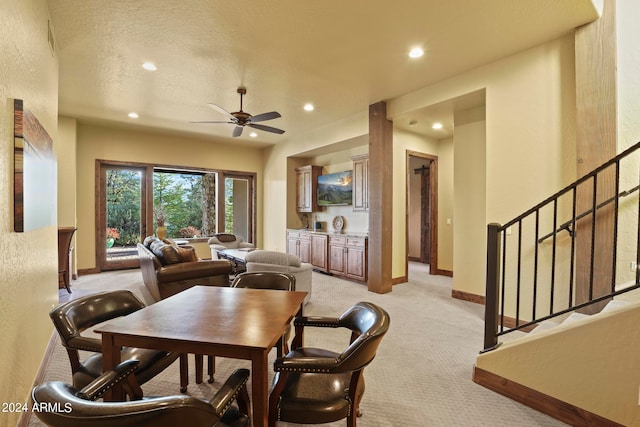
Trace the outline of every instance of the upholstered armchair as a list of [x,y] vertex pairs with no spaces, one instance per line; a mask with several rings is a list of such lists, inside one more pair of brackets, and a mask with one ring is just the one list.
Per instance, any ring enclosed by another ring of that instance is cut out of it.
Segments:
[[[45,383],[34,388],[31,394],[32,407],[47,408],[59,408],[58,410],[34,411],[37,417],[47,425],[55,427],[134,427],[143,426],[168,427],[188,425],[190,427],[241,427],[249,425],[249,398],[246,388],[249,373],[248,369],[236,369],[210,401],[203,400],[187,395],[178,395],[148,398],[122,402],[106,402],[98,401],[105,391],[128,378],[137,368],[138,360],[127,360],[112,370],[106,372],[82,389],[57,381]],[[236,400],[238,408],[232,404]]]
[[[274,364],[275,375],[274,386],[269,399],[269,427],[275,427],[278,421],[302,424],[317,424],[333,422],[346,418],[348,427],[356,427],[356,415],[360,414],[359,406],[364,392],[364,383],[363,370],[374,359],[378,346],[389,328],[390,320],[387,311],[371,303],[360,302],[350,308],[338,318],[326,317],[300,317],[295,319],[296,335],[292,344],[292,351],[283,357],[277,358]],[[302,345],[304,328],[344,328],[351,331],[350,344],[340,353],[318,348],[305,347]]]
[[[74,388],[82,388],[102,374],[102,342],[100,338],[84,334],[84,332],[103,322],[132,313],[145,307],[145,304],[141,301],[129,290],[117,290],[84,296],[59,305],[50,312],[50,316],[66,350],[70,361]],[[139,361],[135,374],[138,384],[142,384],[151,379],[170,365],[179,357],[178,353],[131,347],[123,347],[121,355],[122,360],[135,359]],[[80,350],[95,353],[82,361],[80,359]],[[181,378],[181,384],[186,382],[186,378]]]
[[299,257],[292,254],[263,250],[255,250],[247,254],[245,258],[247,272],[270,271],[289,273],[295,276],[296,280],[294,290],[307,292],[309,294],[305,297],[304,304],[308,303],[311,297],[312,287],[312,265],[308,263],[302,263]]
[[212,259],[219,259],[217,251],[228,249],[250,249],[255,248],[254,244],[244,241],[243,237],[239,235],[226,233],[217,233],[208,240],[208,243],[211,251],[211,255]]

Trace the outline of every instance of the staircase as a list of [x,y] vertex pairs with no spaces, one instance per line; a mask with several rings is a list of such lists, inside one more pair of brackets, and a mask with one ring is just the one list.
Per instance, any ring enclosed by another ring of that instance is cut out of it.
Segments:
[[640,371],[636,368],[640,351],[640,290],[640,255],[640,201],[639,197],[640,147],[638,143],[507,223],[488,225],[484,351],[478,356],[473,381],[573,425],[640,425]]
[[[625,151],[527,211],[505,224],[489,224],[487,230],[487,261],[484,350],[489,351],[499,344],[499,337],[517,330],[530,330],[539,323],[575,311],[588,310],[594,306],[598,309],[615,296],[640,288],[640,272],[636,266],[640,264],[640,202],[638,197],[640,161],[640,142]],[[606,243],[607,251],[603,252],[596,243]],[[631,284],[627,286],[616,286],[621,283]],[[618,259],[618,254],[623,254],[624,258]]]
[[602,314],[615,312],[615,311],[631,305],[633,303],[623,300],[610,300],[600,312],[592,315],[575,312],[572,313],[563,319],[558,321],[555,320],[562,318],[557,317],[552,320],[546,320],[538,324],[529,334],[531,336],[554,328],[560,326],[565,326],[576,323],[576,322],[597,320]]

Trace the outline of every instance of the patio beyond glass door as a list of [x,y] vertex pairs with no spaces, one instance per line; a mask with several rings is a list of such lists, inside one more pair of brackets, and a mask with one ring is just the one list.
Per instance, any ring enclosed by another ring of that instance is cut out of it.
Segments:
[[102,270],[107,270],[138,267],[137,243],[142,241],[145,229],[144,222],[146,211],[144,202],[145,198],[145,169],[133,167],[102,165],[101,170],[101,187],[103,196],[100,204],[102,212],[100,216],[101,228],[104,232],[96,238],[96,252],[99,256]]

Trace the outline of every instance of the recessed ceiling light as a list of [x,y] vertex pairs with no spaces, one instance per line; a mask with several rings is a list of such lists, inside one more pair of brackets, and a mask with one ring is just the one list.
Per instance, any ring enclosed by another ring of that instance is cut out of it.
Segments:
[[307,111],[313,111],[314,109],[314,108],[313,104],[309,103],[308,103],[304,105],[304,110]]
[[432,129],[438,130],[436,129],[442,129],[443,127],[442,123],[437,122],[432,125]]
[[256,132],[252,132],[249,134],[251,135],[249,136],[254,138],[258,136]]
[[128,115],[129,118],[135,119],[139,117],[139,115],[138,114],[134,112],[130,112]]
[[149,71],[155,71],[157,70],[157,66],[151,62],[144,62],[142,65],[143,68]]
[[423,56],[424,52],[420,47],[413,47],[415,48],[411,49],[409,53],[409,57],[414,58],[418,58]]

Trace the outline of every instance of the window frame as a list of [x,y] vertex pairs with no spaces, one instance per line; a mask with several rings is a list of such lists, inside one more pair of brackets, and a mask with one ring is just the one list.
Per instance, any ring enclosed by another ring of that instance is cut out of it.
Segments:
[[[202,173],[214,173],[218,174],[217,185],[218,196],[216,202],[217,230],[224,230],[224,215],[225,211],[224,200],[224,188],[225,178],[239,178],[248,180],[249,202],[249,241],[253,243],[256,241],[256,226],[257,174],[254,172],[238,171],[210,168],[140,162],[130,162],[101,159],[96,159],[95,172],[96,181],[95,186],[95,243],[97,249],[102,248],[106,243],[104,233],[100,232],[106,225],[106,216],[105,212],[106,196],[103,192],[106,178],[102,172],[103,168],[129,168],[144,169],[144,193],[146,199],[142,201],[143,223],[140,230],[146,236],[154,230],[153,205],[153,173],[157,171],[167,172]],[[104,250],[96,250],[96,266],[100,269],[105,269],[106,254]],[[207,240],[209,236],[205,236],[200,239]]]

